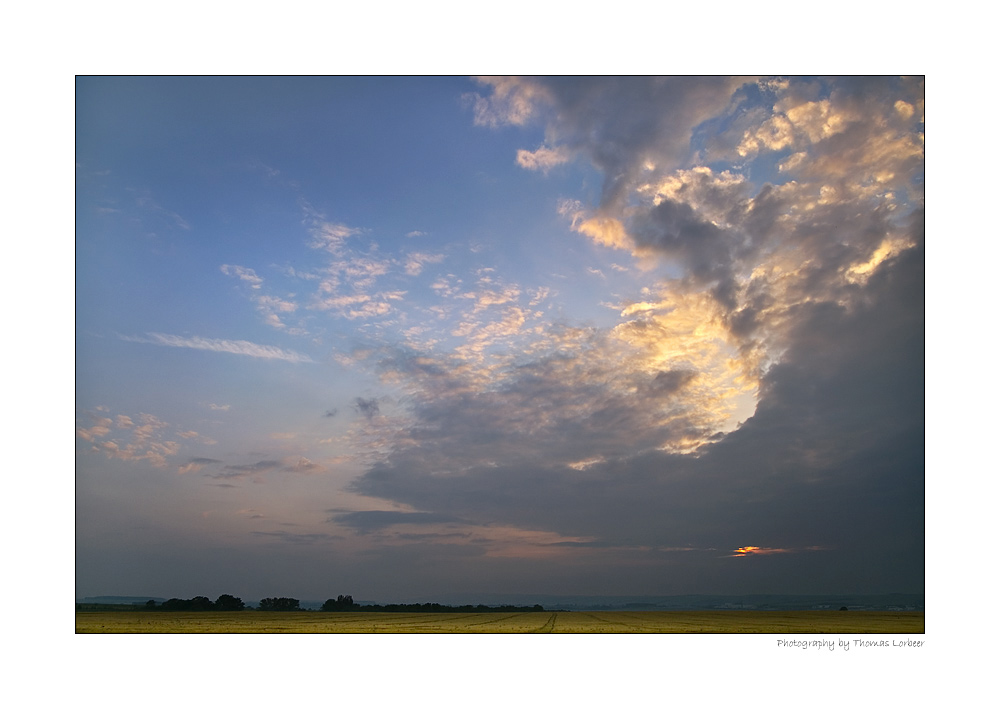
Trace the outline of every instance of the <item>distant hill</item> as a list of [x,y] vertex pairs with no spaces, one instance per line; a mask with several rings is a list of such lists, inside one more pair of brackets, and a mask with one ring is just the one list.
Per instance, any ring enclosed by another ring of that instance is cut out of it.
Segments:
[[924,610],[924,594],[860,594],[782,595],[767,594],[753,595],[687,595],[665,596],[593,596],[502,594],[483,594],[475,596],[467,594],[445,594],[433,599],[412,599],[404,602],[435,602],[454,605],[483,603],[489,605],[528,605],[539,604],[548,609],[581,610],[703,610],[730,609],[783,610],[837,610],[843,607],[853,610]]
[[168,599],[154,596],[99,596],[95,597],[87,597],[80,599],[76,599],[76,603],[95,604],[116,604],[143,605],[150,600],[154,600],[158,603],[161,603]]

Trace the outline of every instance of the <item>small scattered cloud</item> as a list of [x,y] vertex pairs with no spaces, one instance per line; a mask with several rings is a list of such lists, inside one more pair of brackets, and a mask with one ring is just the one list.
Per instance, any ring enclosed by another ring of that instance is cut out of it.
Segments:
[[[147,413],[139,413],[137,425],[131,416],[117,415],[115,419],[117,426],[116,430],[123,433],[112,436],[113,419],[87,411],[87,416],[93,423],[91,427],[77,426],[76,433],[77,437],[92,444],[90,448],[91,452],[103,453],[107,457],[131,462],[146,461],[156,467],[166,467],[168,457],[176,456],[180,451],[181,443],[170,439],[166,431],[171,426],[155,416]],[[180,431],[174,434],[184,437]],[[102,411],[107,411],[106,407],[101,407]]]
[[325,472],[326,468],[323,465],[316,463],[305,457],[300,456],[286,463],[282,470],[288,472],[303,474],[313,474]]
[[441,263],[444,259],[444,254],[411,253],[406,258],[405,271],[408,276],[416,276],[420,274],[426,264]]
[[359,397],[355,399],[354,406],[356,411],[370,421],[375,417],[379,415],[380,411],[379,405],[377,400],[373,398],[369,399],[364,399]]
[[78,426],[76,430],[77,436],[87,441],[94,441],[95,439],[102,438],[110,433],[113,423],[111,419],[106,417],[90,414],[93,425],[88,428]]
[[547,173],[551,168],[569,161],[573,154],[567,147],[548,148],[543,146],[534,151],[522,150],[517,150],[516,162],[520,167],[530,170],[537,170]]
[[210,458],[198,457],[190,458],[187,463],[178,468],[178,473],[183,474],[201,471],[205,466],[210,465],[220,464],[224,461]]
[[264,279],[257,275],[253,269],[235,265],[224,264],[219,268],[223,273],[230,276],[236,277],[249,284],[252,289],[260,289]]
[[323,249],[333,254],[339,254],[346,240],[353,236],[363,233],[362,229],[348,226],[344,224],[319,221],[311,229],[313,240],[310,245],[314,248]]
[[495,128],[505,125],[524,125],[538,113],[539,104],[549,96],[546,88],[539,83],[515,77],[476,77],[479,83],[489,86],[493,90],[489,96],[485,97],[478,93],[470,93],[463,95],[463,101],[472,109],[474,124]]

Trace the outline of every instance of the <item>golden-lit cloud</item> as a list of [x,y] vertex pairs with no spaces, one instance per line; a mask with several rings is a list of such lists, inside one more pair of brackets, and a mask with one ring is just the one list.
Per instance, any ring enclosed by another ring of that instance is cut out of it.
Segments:
[[788,553],[792,552],[794,550],[789,549],[752,546],[745,546],[734,550],[732,556],[739,557],[762,555],[768,555]]
[[472,106],[475,124],[492,127],[496,127],[507,124],[523,125],[536,114],[538,104],[547,100],[548,92],[536,82],[520,77],[477,77],[477,81],[491,88],[491,93],[488,98],[476,93],[466,95],[466,101]]
[[634,242],[629,238],[621,221],[614,217],[594,215],[577,201],[563,201],[559,208],[559,213],[569,218],[573,229],[578,232],[587,236],[597,243],[608,247],[628,250],[634,247]]

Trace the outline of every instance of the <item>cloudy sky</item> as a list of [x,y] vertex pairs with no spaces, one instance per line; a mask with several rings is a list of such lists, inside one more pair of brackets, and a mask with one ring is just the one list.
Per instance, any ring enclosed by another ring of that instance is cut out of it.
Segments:
[[922,78],[756,77],[695,78],[76,79],[76,594],[329,598],[342,593],[377,602],[479,594],[875,593],[924,591],[924,87]]

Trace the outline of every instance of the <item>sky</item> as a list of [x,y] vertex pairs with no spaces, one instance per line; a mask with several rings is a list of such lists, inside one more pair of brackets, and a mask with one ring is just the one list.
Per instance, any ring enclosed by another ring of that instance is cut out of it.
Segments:
[[76,596],[114,595],[331,598],[341,594],[381,602],[492,594],[623,595],[924,592],[924,83],[922,77],[567,77],[563,78],[76,78]]

